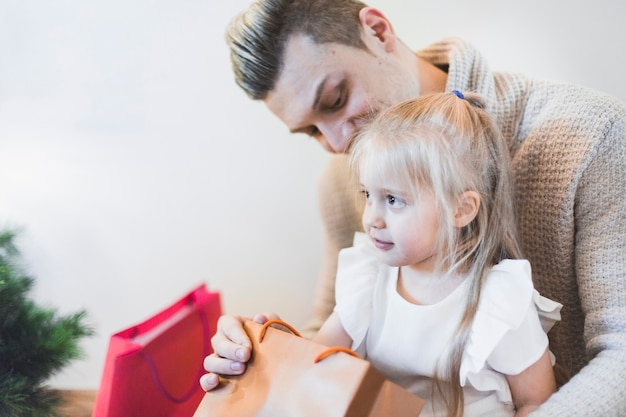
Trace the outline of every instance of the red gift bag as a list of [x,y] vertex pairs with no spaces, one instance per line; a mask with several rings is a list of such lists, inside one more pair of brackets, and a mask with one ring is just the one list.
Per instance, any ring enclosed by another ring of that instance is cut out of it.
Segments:
[[204,395],[199,383],[199,379],[203,372],[203,358],[212,352],[210,339],[215,332],[221,309],[219,293],[207,291],[206,286],[202,284],[168,307],[143,322],[121,331],[111,336],[104,367],[92,417],[191,417]]

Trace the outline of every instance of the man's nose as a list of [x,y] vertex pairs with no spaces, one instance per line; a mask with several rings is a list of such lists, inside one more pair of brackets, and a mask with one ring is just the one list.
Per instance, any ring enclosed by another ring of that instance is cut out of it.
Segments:
[[352,121],[343,121],[335,123],[321,123],[318,127],[324,136],[326,144],[325,148],[334,153],[344,153],[346,150],[348,140],[353,133],[355,128],[355,123]]

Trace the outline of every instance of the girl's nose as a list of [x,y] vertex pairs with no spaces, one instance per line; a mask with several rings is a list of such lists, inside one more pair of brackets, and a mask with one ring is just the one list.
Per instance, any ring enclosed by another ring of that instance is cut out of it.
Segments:
[[378,209],[372,203],[367,204],[363,214],[363,223],[364,229],[374,228],[381,229],[385,227],[384,218],[380,214]]

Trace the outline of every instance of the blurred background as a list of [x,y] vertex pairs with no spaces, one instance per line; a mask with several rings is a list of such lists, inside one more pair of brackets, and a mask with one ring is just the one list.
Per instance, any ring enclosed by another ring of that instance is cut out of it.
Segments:
[[[18,244],[29,272],[36,280],[33,296],[37,302],[67,314],[84,308],[97,334],[81,343],[87,355],[53,378],[52,386],[67,389],[97,389],[110,335],[150,316],[202,282],[222,293],[224,311],[235,315],[274,311],[299,328],[308,320],[322,252],[322,234],[314,188],[328,157],[312,139],[292,134],[259,102],[250,101],[234,83],[223,33],[230,18],[249,4],[249,0],[124,1],[120,0],[2,0],[0,6],[0,227],[19,229]],[[401,39],[415,50],[446,36],[463,36],[483,52],[493,69],[520,72],[537,77],[585,85],[625,99],[626,33],[620,5],[612,0],[568,0],[509,2],[493,0],[373,0],[368,3],[380,9],[390,20]]]

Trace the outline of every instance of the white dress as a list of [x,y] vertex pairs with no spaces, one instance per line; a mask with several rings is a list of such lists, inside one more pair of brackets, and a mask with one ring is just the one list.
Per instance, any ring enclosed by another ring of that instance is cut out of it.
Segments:
[[[426,400],[426,405],[420,416],[445,415],[445,408],[440,401],[432,399],[432,376],[437,365],[443,375],[443,369],[438,362],[447,356],[450,341],[462,314],[469,281],[466,280],[444,299],[432,305],[418,305],[410,303],[397,293],[398,268],[385,265],[377,260],[376,250],[364,234],[358,232],[355,236],[355,246],[340,251],[336,287],[336,311],[344,328],[353,340],[352,348],[369,361],[389,379]],[[560,304],[539,295],[532,285],[530,264],[525,260],[505,260],[493,267],[487,278],[462,361],[460,375],[465,397],[465,417],[514,415],[511,393],[504,374],[514,375],[520,373],[539,359],[548,345],[547,332],[560,317]]]

